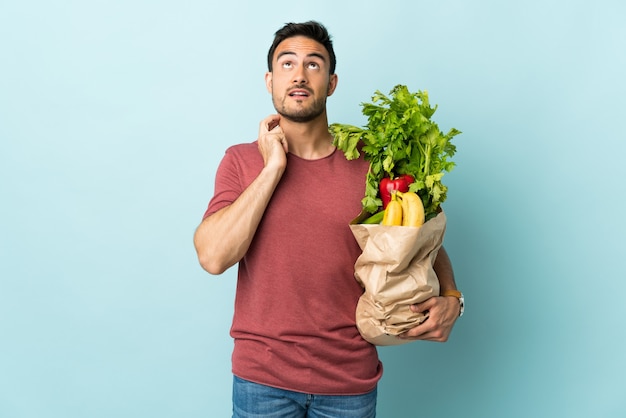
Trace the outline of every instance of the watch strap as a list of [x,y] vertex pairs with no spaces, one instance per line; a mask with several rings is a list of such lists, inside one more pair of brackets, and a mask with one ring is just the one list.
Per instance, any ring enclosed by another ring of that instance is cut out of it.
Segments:
[[442,292],[441,292],[440,296],[450,296],[458,298],[460,298],[463,296],[461,292],[457,290],[452,290],[446,290]]
[[459,317],[461,317],[464,313],[464,298],[463,293],[457,290],[453,290],[451,289],[449,290],[441,291],[440,296],[449,297],[455,297],[459,300],[460,308]]

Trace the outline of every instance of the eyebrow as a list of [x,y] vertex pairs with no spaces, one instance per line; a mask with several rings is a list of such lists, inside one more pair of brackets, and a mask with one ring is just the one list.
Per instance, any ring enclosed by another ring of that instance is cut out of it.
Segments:
[[[278,60],[282,57],[286,55],[297,55],[295,52],[291,51],[282,51],[284,52],[280,52],[276,58],[276,60]],[[311,53],[306,56],[308,57],[316,57],[320,59],[325,62],[326,62],[326,59],[322,54],[318,53]]]

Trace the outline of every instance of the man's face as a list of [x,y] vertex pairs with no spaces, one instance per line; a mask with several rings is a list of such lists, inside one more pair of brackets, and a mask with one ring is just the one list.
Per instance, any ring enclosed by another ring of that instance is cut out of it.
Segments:
[[282,41],[275,50],[272,71],[266,74],[266,83],[268,90],[272,95],[273,104],[276,110],[282,117],[297,122],[307,122],[313,120],[325,112],[326,98],[333,93],[337,82],[337,75],[329,75],[330,61],[328,53],[323,45],[307,37],[297,36]]

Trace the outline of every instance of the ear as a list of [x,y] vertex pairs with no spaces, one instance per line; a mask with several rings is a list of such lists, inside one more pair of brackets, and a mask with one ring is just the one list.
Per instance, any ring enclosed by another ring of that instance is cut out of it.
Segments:
[[272,72],[266,72],[265,77],[266,88],[269,93],[271,94],[272,92]]
[[334,92],[337,86],[338,80],[338,76],[335,74],[331,74],[330,77],[328,87],[328,91],[327,96],[331,96]]

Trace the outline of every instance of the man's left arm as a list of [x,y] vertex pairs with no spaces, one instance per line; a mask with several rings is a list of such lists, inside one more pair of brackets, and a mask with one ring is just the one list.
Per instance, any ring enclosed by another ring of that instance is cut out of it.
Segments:
[[[460,301],[458,297],[454,296],[437,296],[429,299],[419,304],[411,305],[412,312],[428,313],[428,318],[423,322],[412,329],[398,336],[403,339],[443,342],[447,341],[454,325],[460,314]],[[433,267],[440,283],[440,294],[442,295],[449,291],[456,291],[456,285],[452,265],[449,257],[444,247],[440,248]]]

